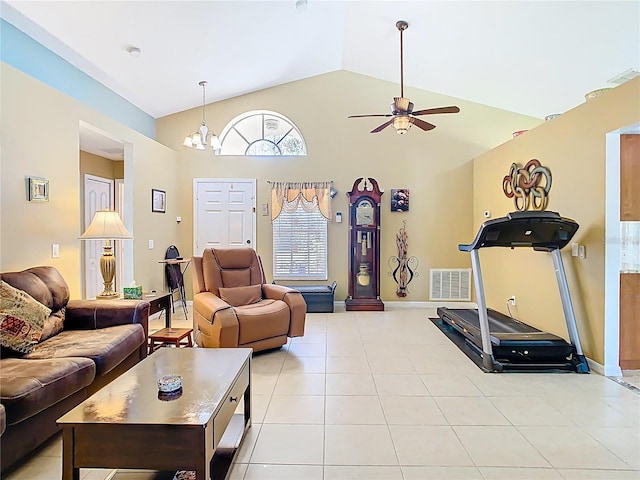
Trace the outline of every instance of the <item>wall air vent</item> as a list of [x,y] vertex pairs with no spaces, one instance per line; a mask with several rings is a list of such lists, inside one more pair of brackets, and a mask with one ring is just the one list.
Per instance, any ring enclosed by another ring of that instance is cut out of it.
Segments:
[[614,84],[616,85],[620,85],[640,75],[640,72],[633,69],[629,69],[625,71],[609,80],[608,79],[608,83]]
[[471,301],[471,269],[430,269],[430,301],[437,301],[442,300],[451,301]]

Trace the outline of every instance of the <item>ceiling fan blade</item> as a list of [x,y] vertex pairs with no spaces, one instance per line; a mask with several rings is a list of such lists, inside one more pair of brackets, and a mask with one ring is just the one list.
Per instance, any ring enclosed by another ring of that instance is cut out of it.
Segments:
[[376,128],[369,133],[377,133],[381,131],[388,126],[393,122],[393,120],[389,120]]
[[459,113],[460,111],[459,107],[455,106],[450,106],[446,107],[441,107],[421,110],[413,112],[413,115],[421,115],[434,114],[455,113]]
[[428,131],[433,129],[437,127],[436,126],[430,123],[424,121],[420,119],[411,117],[410,122],[425,131]]
[[362,115],[351,115],[346,118],[354,118],[373,117],[390,117],[393,115],[391,114],[366,114]]

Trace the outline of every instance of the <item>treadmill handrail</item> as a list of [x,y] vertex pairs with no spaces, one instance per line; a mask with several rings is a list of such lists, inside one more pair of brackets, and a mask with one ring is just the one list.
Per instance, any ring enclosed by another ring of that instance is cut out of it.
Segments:
[[511,212],[507,216],[485,221],[481,226],[473,242],[469,244],[458,244],[458,250],[467,252],[488,247],[530,247],[537,251],[551,251],[557,249],[561,249],[569,243],[578,229],[578,224],[572,219],[560,216],[557,212],[545,211],[525,211],[523,212]]

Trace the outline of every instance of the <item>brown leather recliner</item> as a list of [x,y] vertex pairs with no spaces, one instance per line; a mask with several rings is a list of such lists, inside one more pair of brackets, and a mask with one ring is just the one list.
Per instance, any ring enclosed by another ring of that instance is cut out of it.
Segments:
[[300,293],[288,287],[266,283],[260,258],[253,248],[211,248],[204,251],[202,257],[192,257],[192,273],[194,294],[193,309],[194,337],[199,347],[223,348],[234,347],[250,347],[257,351],[281,347],[287,343],[287,337],[303,336],[306,313],[306,302]]

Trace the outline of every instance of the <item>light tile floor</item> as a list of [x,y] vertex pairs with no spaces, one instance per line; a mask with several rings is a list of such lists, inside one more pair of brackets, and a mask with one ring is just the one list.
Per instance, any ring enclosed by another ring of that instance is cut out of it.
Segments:
[[[432,310],[391,307],[385,312],[346,312],[342,308],[331,314],[308,314],[305,337],[295,338],[280,350],[253,356],[253,422],[229,477],[234,480],[315,480],[520,479],[640,479],[640,394],[597,374],[484,374],[427,320],[436,313]],[[61,439],[57,436],[5,480],[59,480],[61,469]],[[108,470],[81,470],[81,480],[104,480],[110,476]],[[172,327],[192,326],[176,308]],[[163,318],[151,321],[151,331],[164,327]],[[145,448],[154,448],[151,440]]]

